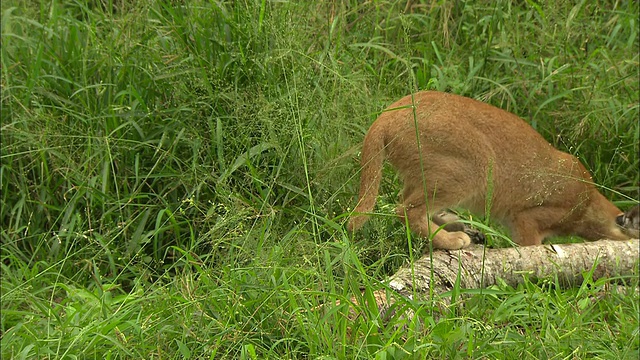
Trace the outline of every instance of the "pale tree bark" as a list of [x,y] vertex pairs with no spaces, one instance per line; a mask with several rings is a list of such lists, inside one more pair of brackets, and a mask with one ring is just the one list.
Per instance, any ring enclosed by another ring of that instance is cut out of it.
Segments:
[[428,299],[431,294],[440,294],[452,290],[457,280],[461,289],[476,289],[485,288],[495,284],[499,277],[507,284],[514,287],[523,281],[526,275],[530,279],[536,279],[557,276],[563,286],[576,286],[583,282],[583,273],[593,271],[592,279],[625,275],[637,275],[640,240],[619,241],[601,240],[595,242],[572,244],[531,246],[515,248],[485,249],[480,244],[462,250],[450,251],[434,251],[432,255],[427,254],[412,264],[408,264],[400,268],[388,281],[388,286],[392,292],[387,289],[376,291],[374,297],[380,314],[384,315],[394,302],[397,295],[410,298],[419,298]]

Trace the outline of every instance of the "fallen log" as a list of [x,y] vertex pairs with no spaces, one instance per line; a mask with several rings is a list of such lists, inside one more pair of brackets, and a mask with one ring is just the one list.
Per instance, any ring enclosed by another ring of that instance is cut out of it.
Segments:
[[[619,241],[601,240],[595,242],[567,244],[559,244],[497,249],[486,249],[480,245],[453,251],[436,251],[400,268],[387,282],[388,288],[375,291],[373,295],[379,312],[383,316],[395,302],[395,293],[406,298],[417,298],[428,299],[431,294],[442,294],[453,289],[457,281],[460,289],[482,289],[498,283],[498,278],[514,288],[527,277],[532,280],[556,276],[563,286],[579,286],[582,282],[584,273],[592,271],[592,280],[608,277],[637,275],[640,240]],[[352,297],[353,303],[358,302]]]

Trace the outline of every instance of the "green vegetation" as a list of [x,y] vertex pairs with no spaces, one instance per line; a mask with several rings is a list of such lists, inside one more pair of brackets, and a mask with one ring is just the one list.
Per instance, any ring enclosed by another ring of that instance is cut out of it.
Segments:
[[404,263],[420,256],[423,243],[410,242],[401,223],[391,218],[399,184],[388,168],[375,218],[352,239],[342,229],[357,192],[358,154],[364,131],[387,104],[417,89],[438,89],[480,99],[523,116],[557,147],[580,156],[606,194],[625,209],[638,198],[639,168],[638,1],[565,2],[505,1],[178,1],[46,1],[6,0],[2,3],[2,114],[1,155],[2,358],[99,358],[324,359],[513,358],[597,358],[638,359],[639,350],[637,278],[588,281],[579,289],[560,290],[554,278],[517,287],[495,286],[490,294],[473,295],[445,312],[428,301],[407,301],[405,305],[418,313],[425,326],[395,318],[385,324],[372,309],[357,307],[363,316],[347,322],[345,301],[353,294],[383,287],[379,283]]

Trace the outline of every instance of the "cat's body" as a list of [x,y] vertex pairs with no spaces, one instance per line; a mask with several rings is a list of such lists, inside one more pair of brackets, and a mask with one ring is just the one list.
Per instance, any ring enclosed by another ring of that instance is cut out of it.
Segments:
[[[358,229],[367,219],[365,213],[373,210],[381,178],[383,161],[386,157],[400,175],[404,184],[402,203],[397,212],[400,217],[407,220],[411,229],[421,236],[429,236],[439,227],[430,220],[430,216],[443,209],[451,207],[461,207],[481,215],[489,208],[491,218],[499,221],[510,229],[513,240],[521,245],[540,244],[544,238],[556,235],[577,235],[590,240],[605,238],[622,240],[630,238],[616,223],[616,218],[623,213],[599,192],[593,184],[590,174],[575,156],[557,150],[524,121],[515,115],[482,102],[451,94],[427,91],[404,97],[385,110],[372,125],[365,138],[362,151],[362,167],[359,202],[347,227],[352,231]],[[465,232],[440,230],[433,237],[433,248],[458,249],[468,246],[471,240]]]

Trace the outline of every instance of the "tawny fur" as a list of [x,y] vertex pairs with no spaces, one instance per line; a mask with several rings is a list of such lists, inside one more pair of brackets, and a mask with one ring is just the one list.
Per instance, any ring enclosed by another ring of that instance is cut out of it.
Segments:
[[589,173],[576,157],[555,149],[527,123],[515,115],[482,102],[451,94],[428,91],[404,97],[393,104],[378,117],[365,136],[361,159],[362,170],[358,204],[348,224],[348,230],[354,231],[361,227],[374,207],[381,179],[383,163],[386,157],[400,175],[403,182],[402,203],[396,211],[402,220],[406,219],[412,231],[423,237],[433,236],[433,247],[443,249],[460,249],[469,245],[470,239],[465,232],[441,230],[433,234],[438,226],[430,220],[432,215],[445,208],[460,207],[482,215],[489,208],[490,216],[510,229],[513,241],[521,245],[538,245],[547,237],[558,235],[577,235],[589,240],[606,239],[622,240],[631,238],[616,224],[616,218],[623,213],[596,189]]

